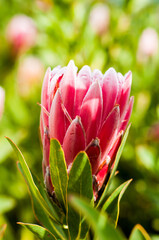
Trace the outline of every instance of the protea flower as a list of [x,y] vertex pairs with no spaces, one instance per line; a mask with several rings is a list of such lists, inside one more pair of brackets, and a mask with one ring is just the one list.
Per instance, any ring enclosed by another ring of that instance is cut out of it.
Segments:
[[[26,57],[21,61],[20,62],[18,68],[17,76],[18,86],[19,92],[21,96],[26,97],[32,92],[33,88],[35,89],[35,87],[40,86],[41,80],[42,82],[42,77],[44,73],[44,66],[40,59],[34,56],[31,55]],[[33,67],[34,65],[34,69]]]
[[16,15],[12,18],[7,27],[6,32],[6,37],[7,41],[11,44],[13,52],[16,54],[20,52],[23,52],[35,45],[37,37],[37,30],[34,22],[30,17],[20,14],[22,15]]
[[154,56],[157,55],[159,47],[159,41],[158,34],[155,29],[151,28],[146,28],[142,33],[140,37],[138,45],[137,58],[139,62],[143,62],[148,60],[149,58]]
[[100,3],[94,5],[90,13],[90,17],[89,19],[90,25],[93,31],[99,36],[101,36],[106,33],[109,27],[110,19],[110,12],[108,7],[107,6],[107,5]]
[[41,100],[41,113],[40,124],[41,136],[43,147],[43,170],[46,186],[51,195],[53,190],[49,172],[49,163],[50,141],[51,138],[56,138],[60,143],[64,151],[68,172],[68,174],[75,156],[81,151],[86,151],[91,163],[95,195],[101,188],[111,166],[113,166],[113,162],[118,148],[120,144],[121,137],[128,123],[131,114],[133,103],[133,97],[129,98],[131,86],[132,76],[131,72],[128,72],[124,77],[121,73],[117,73],[113,68],[108,69],[104,75],[98,70],[91,71],[89,66],[84,66],[77,74],[77,68],[71,59],[67,67],[57,67],[52,70],[49,68],[46,73],[43,84]]

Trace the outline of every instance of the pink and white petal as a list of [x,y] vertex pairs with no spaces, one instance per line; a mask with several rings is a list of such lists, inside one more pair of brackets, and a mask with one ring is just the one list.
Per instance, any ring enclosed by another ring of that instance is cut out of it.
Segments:
[[101,158],[102,160],[100,161],[104,161],[103,160],[108,153],[111,148],[118,131],[118,129],[120,122],[120,110],[119,106],[115,106],[112,111],[108,116],[102,127],[98,136],[98,137],[100,140],[100,145],[102,153]]
[[131,88],[132,78],[132,74],[130,70],[125,76],[124,82],[123,82],[121,94],[119,102],[120,107],[120,111],[121,119],[123,119],[123,117],[125,114],[126,109],[130,95]]
[[105,120],[110,112],[111,112],[116,103],[118,91],[119,86],[118,82],[117,75],[116,71],[112,68],[110,68],[105,74],[103,80],[102,92],[103,96],[103,111],[102,122],[105,121]]
[[133,96],[130,98],[129,105],[128,103],[127,108],[125,112],[125,117],[124,115],[122,122],[121,120],[120,131],[122,130],[125,131],[126,128],[131,116],[133,105],[134,101],[134,97]]
[[78,74],[79,78],[82,78],[80,77],[85,78],[86,82],[87,80],[89,85],[90,85],[91,77],[91,70],[89,66],[87,65],[86,65],[82,67]]
[[51,69],[49,68],[48,68],[45,74],[42,88],[41,100],[41,104],[46,108],[47,111],[48,109],[48,89],[50,78],[51,73]]
[[98,80],[97,82],[93,82],[88,90],[82,103],[80,115],[82,123],[84,127],[86,134],[86,144],[89,144],[93,138],[94,139],[95,139],[97,135],[101,125],[101,121],[103,108],[103,103],[101,87]]
[[63,103],[65,107],[73,120],[74,117],[74,110],[75,94],[75,90],[76,78],[77,68],[76,68],[74,63],[73,60],[71,60],[68,65],[66,70],[60,83],[60,89]]
[[60,143],[61,145],[63,142],[64,136],[66,132],[66,125],[68,125],[68,119],[66,117],[62,108],[62,102],[61,95],[59,89],[56,92],[55,96],[53,100],[50,112],[49,121],[49,130],[50,138],[56,138]]
[[68,167],[73,161],[78,152],[79,152],[85,149],[86,145],[85,137],[85,133],[81,122],[80,118],[77,116],[72,122],[68,128],[64,138],[63,144],[63,148],[65,155],[66,162]]
[[75,102],[75,110],[74,108],[75,112],[74,111],[75,115],[75,116],[80,114],[80,110],[83,99],[85,96],[90,86],[91,82],[91,75],[90,68],[88,66],[84,66],[79,73],[76,80],[76,85]]
[[95,175],[95,174],[98,170],[100,160],[101,156],[101,152],[99,143],[99,139],[95,138],[97,139],[92,140],[92,141],[87,147],[85,151],[87,154],[89,158],[91,164],[92,170],[92,174]]
[[[52,69],[48,68],[45,74],[44,80],[42,88],[41,103],[41,104],[48,112],[48,100],[49,96],[48,95],[48,84],[49,86],[50,76],[51,70]],[[41,118],[43,119],[43,123],[44,127],[48,127],[48,116],[43,109],[42,107],[41,110]]]
[[60,82],[63,76],[63,75],[62,73],[58,74],[58,72],[51,80],[49,90],[48,106],[48,111],[50,112],[51,107],[53,99],[55,95],[57,90],[59,87]]
[[101,86],[102,86],[103,80],[103,75],[100,70],[96,69],[95,69],[92,74],[92,82],[94,82],[98,80],[99,81]]

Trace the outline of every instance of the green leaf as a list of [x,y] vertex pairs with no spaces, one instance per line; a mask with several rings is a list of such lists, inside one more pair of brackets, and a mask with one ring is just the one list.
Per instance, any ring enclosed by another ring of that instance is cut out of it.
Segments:
[[10,197],[2,195],[0,195],[0,214],[2,214],[6,212],[11,210],[13,207],[14,209],[14,207],[16,203],[14,199]]
[[17,155],[21,166],[23,170],[23,174],[28,184],[30,189],[39,202],[51,218],[52,218],[59,221],[58,216],[56,216],[56,212],[50,212],[50,208],[49,210],[48,206],[42,197],[40,193],[33,180],[33,178],[25,160],[24,157],[19,149],[11,139],[7,138],[7,139],[13,148]]
[[108,189],[110,185],[116,171],[121,155],[127,139],[129,131],[131,125],[129,123],[129,125],[123,137],[122,141],[118,150],[116,156],[114,164],[114,166],[111,173],[107,183],[103,192],[98,202],[97,207],[102,207],[106,199],[106,195],[108,191]]
[[148,234],[144,228],[139,224],[137,224],[133,229],[130,235],[129,240],[151,240],[150,236]]
[[106,239],[117,240],[125,240],[125,237],[116,229],[109,223],[107,215],[103,212],[100,212],[96,209],[91,206],[89,202],[83,200],[75,196],[70,196],[69,201],[70,199],[70,202],[75,209],[83,214],[90,225],[95,234],[95,239],[102,240]]
[[107,212],[111,216],[112,220],[113,218],[115,222],[115,226],[116,228],[117,224],[119,216],[120,205],[120,201],[122,197],[128,186],[132,180],[133,179],[131,179],[127,181],[122,184],[116,189],[114,191],[109,197],[104,204],[102,208],[103,211],[105,211],[107,210]]
[[18,222],[18,224],[22,225],[23,226],[33,233],[37,238],[38,236],[38,239],[43,240],[56,240],[56,238],[46,229],[45,228],[35,224],[23,223]]
[[65,212],[66,206],[66,198],[68,181],[67,168],[65,160],[64,153],[59,142],[55,139],[51,139],[50,148],[50,166],[51,180],[54,187],[55,193],[58,200]]
[[17,146],[8,138],[7,139],[17,154],[19,160],[18,165],[18,167],[25,179],[29,188],[29,190],[31,194],[33,207],[34,207],[35,214],[40,222],[44,224],[51,232],[54,236],[62,239],[66,239],[63,231],[61,226],[57,223],[55,222],[60,222],[59,216],[58,216],[56,212],[53,208],[54,207],[50,208],[40,193],[40,192],[35,184],[31,173],[23,156],[21,152]]
[[59,208],[57,204],[54,203],[54,202],[49,196],[44,185],[45,184],[42,184],[38,178],[33,174],[32,173],[33,179],[37,187],[40,192],[40,193],[46,202],[50,209],[52,209],[52,211],[56,211],[56,215],[57,214],[59,218],[61,223],[62,223],[64,218],[64,214],[61,208]]
[[[29,185],[28,185],[31,197],[33,209],[34,209],[35,216],[36,216],[38,221],[44,225],[54,236],[55,238],[66,239],[66,237],[63,231],[62,226],[63,225],[60,225],[50,218],[48,214],[45,210],[41,205],[40,203],[33,193]],[[23,172],[23,170],[20,163],[18,163],[18,167],[25,179],[25,176]]]
[[[88,199],[91,202],[93,198],[92,177],[91,167],[87,154],[84,152],[80,152],[76,157],[74,161],[69,174],[68,189],[68,194],[76,194],[80,197],[84,197]],[[68,226],[71,239],[75,239],[84,238],[88,230],[88,227],[83,223],[83,216],[82,218],[80,211],[79,214],[68,204]]]

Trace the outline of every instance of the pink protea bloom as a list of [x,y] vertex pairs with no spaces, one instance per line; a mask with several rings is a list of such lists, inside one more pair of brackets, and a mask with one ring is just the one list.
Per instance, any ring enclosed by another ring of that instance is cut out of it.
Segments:
[[37,30],[35,24],[31,18],[25,15],[21,15],[23,14],[19,15],[16,15],[12,18],[7,27],[6,32],[6,36],[7,40],[11,45],[13,49],[14,52],[17,53],[25,51],[35,45],[37,37]]
[[109,27],[110,19],[110,12],[108,7],[107,6],[107,5],[100,3],[94,5],[90,13],[90,15],[89,19],[90,25],[92,29],[96,34],[100,36],[106,33]]
[[1,119],[3,112],[4,108],[5,96],[5,91],[1,86],[0,88],[0,119]]
[[68,172],[76,155],[82,150],[86,151],[91,163],[95,194],[99,191],[102,186],[108,172],[108,166],[112,166],[117,150],[120,145],[121,136],[126,128],[131,114],[133,103],[133,96],[129,100],[131,86],[132,76],[130,71],[124,76],[120,73],[118,73],[111,67],[104,75],[98,70],[91,71],[89,67],[85,65],[77,74],[77,68],[71,59],[67,67],[57,67],[52,70],[49,68],[46,73],[43,84],[41,100],[41,113],[40,124],[41,136],[43,147],[43,169],[46,187],[51,194],[53,190],[49,173],[49,163],[50,141],[51,138],[56,138],[61,144],[64,151]]
[[31,55],[26,57],[21,61],[20,62],[18,68],[17,76],[18,86],[19,92],[21,96],[26,97],[30,95],[28,94],[32,93],[32,90],[36,87],[40,86],[44,72],[44,66],[40,59],[34,56]]
[[157,55],[159,47],[159,41],[158,34],[155,29],[151,28],[146,28],[142,33],[140,37],[138,45],[137,58],[139,62],[141,62],[145,61],[149,58],[154,56]]

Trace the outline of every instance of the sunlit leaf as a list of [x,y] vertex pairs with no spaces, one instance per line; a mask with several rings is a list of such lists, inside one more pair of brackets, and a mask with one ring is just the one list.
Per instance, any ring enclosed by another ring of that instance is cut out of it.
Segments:
[[66,200],[67,188],[68,181],[67,168],[66,164],[63,150],[59,142],[55,139],[51,139],[50,148],[50,169],[52,184],[53,184],[57,199],[65,211],[66,204]]
[[125,240],[125,237],[116,229],[109,223],[107,215],[103,212],[100,212],[96,209],[95,209],[87,202],[74,196],[70,196],[70,201],[72,205],[75,209],[83,214],[90,225],[95,234],[95,239],[102,240],[106,239],[117,240]]
[[151,240],[150,236],[148,234],[144,228],[139,224],[137,224],[133,229],[130,235],[129,240]]
[[[128,186],[132,180],[133,179],[131,179],[127,181],[122,184],[116,189],[114,191],[109,197],[104,204],[102,208],[102,210],[107,211],[111,217],[112,218],[113,218],[115,222],[115,226],[116,228],[119,216],[120,205],[120,201],[122,197]],[[108,212],[107,210],[108,208]]]
[[[93,198],[92,180],[92,176],[90,163],[87,154],[84,152],[80,152],[76,157],[74,161],[71,169],[69,174],[68,189],[68,194],[76,194],[80,197],[84,197],[88,199],[91,202]],[[82,224],[83,218],[79,210],[79,215],[68,203],[68,222],[69,232],[72,240],[81,237],[79,236],[84,237],[88,230],[88,229],[85,224]]]
[[7,139],[17,154],[18,156],[19,161],[18,163],[18,167],[25,179],[28,185],[30,193],[31,193],[32,202],[35,213],[35,214],[40,222],[42,222],[51,232],[55,237],[60,237],[61,239],[65,239],[65,235],[62,229],[62,227],[55,221],[59,222],[60,221],[59,217],[54,209],[49,207],[40,193],[40,192],[35,184],[31,173],[23,156],[21,152],[15,144],[8,138]]
[[[54,236],[54,237],[59,238],[59,237],[64,240],[66,237],[63,231],[62,226],[63,225],[60,225],[56,222],[51,219],[48,214],[45,210],[41,205],[40,203],[33,193],[29,186],[30,185],[28,185],[31,196],[32,204],[35,215],[36,216],[38,221],[44,225]],[[22,167],[21,167],[20,163],[18,163],[18,167],[25,179],[25,177]]]
[[43,240],[56,240],[56,239],[48,230],[43,227],[40,226],[40,225],[25,223],[19,223],[21,222],[17,223],[23,226],[33,233],[38,239]]

